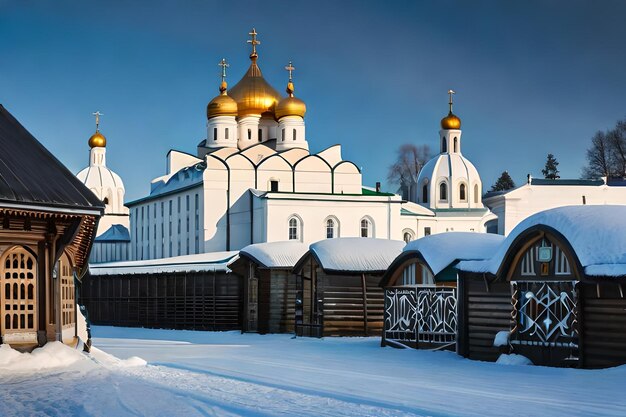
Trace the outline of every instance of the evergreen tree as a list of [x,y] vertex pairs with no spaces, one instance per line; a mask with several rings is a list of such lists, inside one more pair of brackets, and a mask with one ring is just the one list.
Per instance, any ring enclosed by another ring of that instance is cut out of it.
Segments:
[[507,171],[504,171],[493,186],[491,187],[491,191],[504,191],[515,188],[515,184],[514,182]]
[[546,179],[552,179],[552,180],[560,178],[559,173],[557,167],[559,163],[556,159],[553,154],[549,153],[547,156],[545,167],[542,171],[543,174]]

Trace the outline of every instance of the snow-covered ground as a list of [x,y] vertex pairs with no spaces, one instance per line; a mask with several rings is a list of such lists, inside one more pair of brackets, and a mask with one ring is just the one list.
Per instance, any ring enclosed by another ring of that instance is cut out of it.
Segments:
[[[488,363],[465,360],[450,352],[434,352],[380,348],[378,338],[360,338],[292,339],[290,335],[264,335],[247,334],[94,327],[93,332],[98,350],[88,356],[58,344],[49,344],[34,355],[21,355],[4,347],[0,348],[0,416],[230,416],[234,415],[355,416],[601,416],[623,416],[626,409],[626,398],[621,393],[626,383],[626,367],[592,371]],[[502,363],[519,363],[516,359]]]

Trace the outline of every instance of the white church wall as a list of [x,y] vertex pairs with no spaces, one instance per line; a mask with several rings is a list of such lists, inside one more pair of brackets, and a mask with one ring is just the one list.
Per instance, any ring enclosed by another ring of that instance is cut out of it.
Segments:
[[193,155],[178,151],[174,150],[170,150],[167,155],[166,161],[167,171],[167,175],[173,174],[179,171],[184,168],[196,164],[202,160]]
[[362,191],[362,178],[361,174],[357,168],[353,163],[345,161],[334,167],[333,174],[333,185],[334,193],[341,194],[360,194]]
[[332,182],[331,169],[323,159],[314,155],[312,155],[299,161],[295,166],[294,172],[295,184],[295,191],[301,193],[332,193]]

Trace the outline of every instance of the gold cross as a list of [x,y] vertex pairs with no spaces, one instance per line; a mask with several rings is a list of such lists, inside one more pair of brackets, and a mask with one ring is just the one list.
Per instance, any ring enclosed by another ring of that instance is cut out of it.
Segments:
[[261,42],[256,39],[257,33],[255,29],[254,27],[250,33],[249,31],[249,35],[250,35],[252,39],[246,41],[252,45],[252,56],[256,56],[257,55],[256,50],[256,45],[259,45]]
[[451,89],[448,91],[449,97],[449,109],[450,113],[452,113],[453,99],[453,95],[457,93]]
[[95,116],[96,126],[96,131],[98,131],[99,127],[99,118],[104,114],[102,114],[98,111],[95,112],[91,114]]
[[222,67],[222,81],[225,81],[226,75],[226,68],[228,68],[230,66],[224,58],[218,63],[218,66]]
[[292,80],[292,73],[296,68],[292,66],[292,61],[289,61],[289,62],[288,66],[285,66],[285,71],[286,69],[289,73],[289,82],[293,81]]

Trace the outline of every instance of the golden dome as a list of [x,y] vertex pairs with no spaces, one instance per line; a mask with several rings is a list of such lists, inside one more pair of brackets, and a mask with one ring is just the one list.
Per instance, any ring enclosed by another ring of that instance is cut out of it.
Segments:
[[88,142],[90,148],[99,147],[106,147],[106,138],[98,131],[96,131],[90,138]]
[[449,112],[449,114],[441,120],[441,128],[445,130],[456,130],[461,128],[461,119],[455,115],[451,112]]
[[256,55],[251,56],[252,62],[248,70],[242,79],[230,90],[229,95],[236,101],[238,116],[243,117],[249,115],[262,115],[268,112],[273,114],[277,102],[281,100],[281,96],[263,77],[260,69],[256,63]]
[[207,106],[207,118],[210,119],[214,117],[221,116],[237,116],[237,112],[238,108],[236,101],[228,95],[226,90],[227,84],[223,81],[220,87],[221,94],[212,99]]
[[293,96],[294,88],[292,82],[289,82],[286,90],[289,96],[279,101],[275,110],[276,120],[286,116],[298,116],[304,118],[306,111],[306,107],[305,103],[301,100]]

